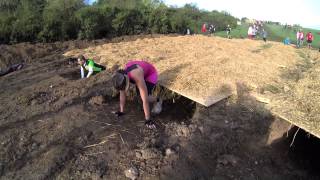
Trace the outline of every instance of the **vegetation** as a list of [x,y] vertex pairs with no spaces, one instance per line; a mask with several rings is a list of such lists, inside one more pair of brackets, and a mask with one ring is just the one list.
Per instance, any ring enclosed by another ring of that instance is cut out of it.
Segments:
[[14,43],[27,41],[32,42],[45,42],[60,41],[74,39],[86,39],[107,38],[124,35],[128,35],[152,33],[185,33],[187,28],[194,32],[200,32],[200,28],[203,23],[214,24],[217,30],[224,30],[228,23],[233,29],[236,25],[237,19],[225,12],[212,11],[212,12],[201,10],[192,4],[188,4],[181,8],[173,7],[169,7],[160,1],[156,0],[99,0],[92,5],[85,4],[83,0],[0,0],[0,44],[7,43]]
[[[286,27],[275,22],[268,22],[264,24],[264,28],[267,32],[268,34],[267,39],[269,40],[282,42],[286,37],[290,37],[291,43],[295,43],[296,41],[296,34],[297,30],[302,29],[302,30],[305,34],[305,35],[309,32],[313,33],[314,39],[314,40],[311,47],[320,48],[320,31],[318,30],[308,28],[304,28],[297,25],[294,26],[290,28],[284,28]],[[247,38],[247,34],[249,26],[249,24],[244,22],[243,21],[241,26],[237,26],[233,29],[231,34],[233,38]],[[225,37],[227,36],[226,31],[220,31],[215,34],[218,36]],[[262,37],[258,36],[257,39],[262,39]],[[303,44],[306,45],[306,43]]]

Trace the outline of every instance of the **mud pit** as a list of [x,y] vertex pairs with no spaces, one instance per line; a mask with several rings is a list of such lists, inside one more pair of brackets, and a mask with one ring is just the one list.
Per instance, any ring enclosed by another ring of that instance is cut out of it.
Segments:
[[[293,146],[289,148],[292,138],[293,129],[287,138],[288,124],[278,119],[274,118],[266,108],[247,93],[248,86],[237,84],[238,96],[224,100],[209,108],[205,108],[182,97],[165,101],[163,112],[158,116],[154,117],[157,123],[158,129],[154,131],[144,128],[144,119],[142,111],[137,100],[129,101],[126,107],[126,115],[119,119],[109,112],[118,109],[118,98],[113,96],[110,79],[110,74],[107,70],[88,79],[77,79],[77,67],[73,64],[68,64],[68,59],[62,55],[66,49],[73,49],[74,41],[56,47],[61,47],[40,57],[33,58],[24,69],[0,78],[0,179],[126,179],[124,171],[130,168],[136,169],[139,173],[138,179],[319,179],[319,171],[314,164],[313,158],[318,154],[319,139],[304,139],[305,135],[299,133]],[[318,151],[300,151],[307,148]],[[42,47],[46,52],[46,46],[53,46],[49,44]],[[304,156],[307,152],[311,156]]]

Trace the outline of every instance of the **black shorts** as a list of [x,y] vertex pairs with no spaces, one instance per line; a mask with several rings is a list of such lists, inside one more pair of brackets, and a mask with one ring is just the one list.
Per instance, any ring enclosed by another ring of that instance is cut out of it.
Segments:
[[[150,83],[152,82],[145,81],[148,93],[148,95],[152,95],[152,93],[156,85],[157,84]],[[136,86],[136,91],[139,96],[140,96],[139,88]]]
[[312,43],[312,40],[307,40],[307,43]]

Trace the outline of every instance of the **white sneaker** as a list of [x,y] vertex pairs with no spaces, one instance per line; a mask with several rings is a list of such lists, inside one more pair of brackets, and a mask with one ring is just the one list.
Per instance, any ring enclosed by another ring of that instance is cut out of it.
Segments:
[[154,114],[160,114],[162,110],[162,105],[163,101],[160,99],[158,102],[154,103],[154,105],[151,112]]

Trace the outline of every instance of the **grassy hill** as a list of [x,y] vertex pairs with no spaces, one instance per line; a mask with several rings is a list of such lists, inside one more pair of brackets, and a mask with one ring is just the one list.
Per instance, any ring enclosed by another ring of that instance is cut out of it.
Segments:
[[[277,41],[282,41],[287,37],[289,37],[292,43],[296,43],[296,31],[293,29],[284,29],[284,26],[278,25],[265,24],[265,28],[268,33],[268,40]],[[235,38],[246,38],[249,25],[247,24],[243,24],[232,30],[232,37]],[[313,47],[320,48],[320,35],[318,34],[320,30],[318,30],[307,28],[302,28],[305,34],[310,31],[314,36],[314,40],[312,44]],[[215,34],[222,37],[226,37],[226,31],[222,31]],[[306,45],[306,44],[307,43],[303,44]],[[260,39],[262,38],[257,38]]]

